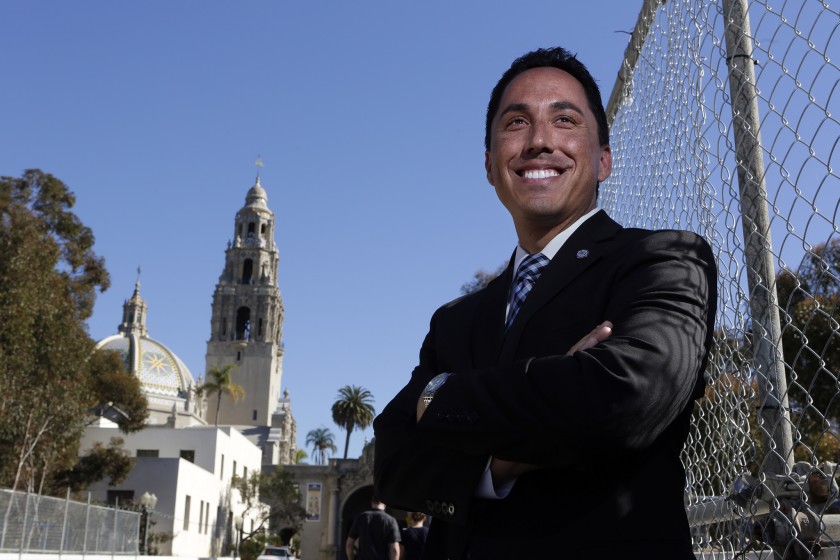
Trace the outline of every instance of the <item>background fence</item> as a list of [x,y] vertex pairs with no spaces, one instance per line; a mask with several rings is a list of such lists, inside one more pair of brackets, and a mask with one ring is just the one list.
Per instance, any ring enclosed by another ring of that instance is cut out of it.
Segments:
[[840,67],[840,12],[826,2],[814,0],[644,0],[608,106],[614,161],[612,177],[601,186],[600,205],[625,226],[690,229],[703,235],[714,247],[720,272],[716,339],[706,398],[696,406],[691,436],[682,456],[688,472],[686,499],[698,556],[710,558],[772,548],[776,557],[809,558],[838,539],[831,514],[838,493],[834,478],[840,453],[840,324],[840,175]]
[[0,552],[33,552],[97,554],[107,553],[118,554],[137,554],[139,542],[141,513],[105,507],[33,494],[0,490]]

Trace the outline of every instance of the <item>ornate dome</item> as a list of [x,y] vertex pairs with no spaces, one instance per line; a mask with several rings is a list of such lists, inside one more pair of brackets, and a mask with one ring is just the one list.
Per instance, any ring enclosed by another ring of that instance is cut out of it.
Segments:
[[121,333],[104,339],[97,344],[97,349],[113,350],[119,352],[124,358],[127,370],[140,379],[144,392],[151,395],[176,396],[185,397],[190,386],[194,384],[194,378],[185,364],[168,348],[163,344],[150,338],[133,333],[125,334]]
[[188,398],[189,390],[195,382],[191,373],[181,359],[164,344],[148,337],[145,325],[146,315],[146,305],[139,292],[140,283],[138,279],[133,296],[124,303],[123,321],[118,328],[119,332],[98,342],[95,349],[117,350],[123,357],[127,371],[140,378],[143,391],[150,397],[157,396],[165,397]]

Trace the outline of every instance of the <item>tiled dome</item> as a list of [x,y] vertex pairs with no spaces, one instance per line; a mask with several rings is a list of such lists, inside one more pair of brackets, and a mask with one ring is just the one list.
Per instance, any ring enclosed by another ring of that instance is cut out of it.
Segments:
[[184,398],[195,382],[191,372],[175,353],[162,343],[148,337],[145,325],[146,319],[146,305],[140,294],[140,283],[138,279],[133,296],[123,304],[123,322],[118,326],[118,333],[98,342],[95,348],[117,351],[122,355],[128,372],[132,373],[140,379],[143,391],[149,396],[176,397]]
[[194,378],[189,370],[176,354],[163,344],[150,338],[133,333],[121,333],[109,337],[99,342],[97,348],[117,351],[123,356],[127,370],[135,375],[140,379],[144,392],[150,395],[177,396],[184,396],[189,387],[194,384]]

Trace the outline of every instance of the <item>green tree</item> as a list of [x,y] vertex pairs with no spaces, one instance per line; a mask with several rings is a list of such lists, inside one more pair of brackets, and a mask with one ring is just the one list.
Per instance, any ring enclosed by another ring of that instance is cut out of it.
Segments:
[[840,421],[840,314],[840,239],[835,238],[827,243],[816,246],[806,254],[797,271],[783,270],[777,275],[776,284],[781,310],[782,340],[788,380],[789,397],[792,407],[792,418],[796,424],[802,446],[799,458],[811,460],[838,460],[839,435],[836,427]]
[[[245,507],[244,514],[255,514],[257,522],[249,531],[243,533],[240,548],[244,558],[252,553],[258,554],[265,542],[262,536],[267,530],[274,535],[293,535],[299,531],[307,514],[301,504],[300,492],[290,473],[286,472],[281,466],[277,466],[271,473],[253,472],[247,478],[235,476],[232,485],[239,493]],[[288,545],[288,538],[283,540]]]
[[218,426],[219,414],[221,407],[222,395],[227,394],[235,402],[245,396],[245,391],[242,386],[233,382],[231,374],[232,370],[236,368],[235,364],[228,364],[220,368],[215,366],[210,369],[207,376],[212,378],[196,388],[197,395],[209,394],[217,394],[217,403],[215,415],[215,425]]
[[294,464],[307,464],[306,458],[307,460],[308,455],[305,450],[301,449],[297,449],[294,460]]
[[20,178],[0,177],[0,485],[37,491],[49,486],[50,475],[75,465],[86,411],[94,405],[89,360],[94,346],[84,326],[92,311],[96,290],[105,290],[110,282],[102,259],[93,252],[94,235],[71,211],[75,197],[59,179],[38,170],[27,170]]
[[334,422],[347,432],[345,444],[344,456],[346,460],[349,447],[350,435],[354,429],[365,429],[372,424],[375,414],[375,410],[373,406],[373,395],[366,389],[353,385],[349,385],[339,389],[337,400],[332,407],[332,415]]
[[148,402],[141,389],[141,384],[139,378],[127,372],[124,360],[118,352],[110,350],[100,350],[93,353],[89,363],[89,370],[92,375],[92,389],[97,403],[94,412],[98,414],[105,414],[110,409],[117,409],[120,413],[110,418],[117,423],[122,431],[126,433],[137,431],[143,428],[148,417]]
[[56,474],[53,484],[57,493],[59,489],[69,488],[72,492],[78,492],[83,490],[93,483],[108,477],[110,486],[120,484],[127,477],[133,466],[133,461],[129,453],[123,449],[123,438],[111,438],[110,443],[107,447],[100,442],[96,442],[92,449],[88,450],[71,469],[67,469]]
[[313,456],[316,465],[324,465],[327,461],[327,451],[336,452],[337,448],[334,442],[334,437],[330,430],[322,427],[309,431],[306,440],[306,444],[312,446],[313,450]]

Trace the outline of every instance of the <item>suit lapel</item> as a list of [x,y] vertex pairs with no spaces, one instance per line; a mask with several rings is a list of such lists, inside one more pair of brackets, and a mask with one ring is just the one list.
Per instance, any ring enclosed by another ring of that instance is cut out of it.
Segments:
[[534,314],[566,287],[571,282],[600,260],[609,250],[609,242],[622,227],[601,210],[580,226],[564,244],[545,269],[535,284],[519,311],[504,340],[499,360],[500,364],[510,363],[513,359],[523,328]]

